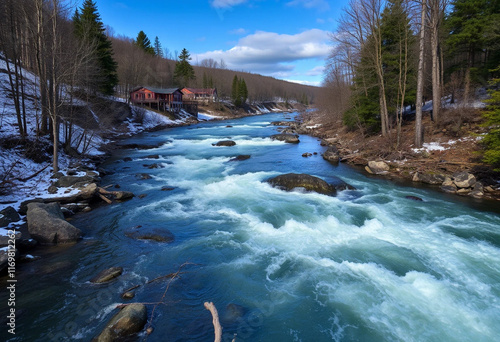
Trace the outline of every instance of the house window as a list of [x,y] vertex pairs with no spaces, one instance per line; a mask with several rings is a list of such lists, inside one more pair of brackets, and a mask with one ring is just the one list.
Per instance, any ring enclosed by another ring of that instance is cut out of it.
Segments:
[[137,99],[139,98],[139,94],[137,92],[135,95],[136,100]]
[[151,98],[151,94],[150,93],[146,94],[149,95],[146,97]]

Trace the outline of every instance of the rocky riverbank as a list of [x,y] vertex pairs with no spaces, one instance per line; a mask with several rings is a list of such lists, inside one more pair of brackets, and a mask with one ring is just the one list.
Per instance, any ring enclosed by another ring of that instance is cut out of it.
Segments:
[[[413,148],[410,144],[403,145],[397,150],[391,149],[389,140],[381,136],[364,137],[346,130],[326,126],[317,123],[313,116],[302,116],[295,122],[277,122],[283,132],[291,134],[305,134],[320,138],[322,146],[328,146],[327,150],[323,155],[324,159],[334,163],[343,162],[363,169],[369,174],[391,179],[425,184],[447,193],[471,197],[475,199],[500,200],[500,173],[481,163],[478,158],[480,147],[481,126],[471,126],[468,131],[471,134],[456,138],[451,137],[442,130],[432,135],[432,141],[425,144],[422,149]],[[403,133],[410,136],[414,133],[408,126]],[[432,122],[426,122],[430,127]],[[412,141],[407,137],[406,141]]]

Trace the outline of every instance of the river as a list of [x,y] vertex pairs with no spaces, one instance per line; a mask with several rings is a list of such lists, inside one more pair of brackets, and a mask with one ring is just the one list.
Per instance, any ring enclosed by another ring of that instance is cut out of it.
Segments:
[[[85,239],[74,246],[49,248],[35,251],[44,258],[22,266],[17,285],[17,335],[9,341],[89,341],[101,331],[119,303],[134,302],[148,303],[148,316],[154,329],[147,341],[209,341],[213,339],[212,317],[202,304],[211,300],[220,312],[224,340],[254,341],[498,341],[500,334],[500,216],[498,208],[478,205],[428,188],[412,188],[365,175],[343,164],[333,165],[323,160],[320,154],[324,149],[315,138],[302,135],[300,144],[287,144],[268,139],[277,129],[269,122],[284,119],[284,114],[268,114],[229,121],[210,122],[145,134],[129,139],[126,143],[161,144],[158,148],[150,150],[119,150],[104,166],[112,174],[103,178],[103,185],[112,184],[146,197],[100,207],[89,213],[77,215],[71,222],[85,233]],[[336,197],[298,191],[287,192],[271,187],[264,180],[276,175],[289,172],[308,173],[332,182],[339,178],[358,189],[340,192]],[[170,243],[133,240],[123,233],[136,226],[169,230],[176,238]],[[99,287],[88,281],[101,270],[113,266],[122,266],[125,272],[115,281]],[[127,301],[119,296],[124,290],[140,283],[134,299]],[[146,284],[150,280],[179,270],[180,277],[172,281],[163,279]],[[216,147],[211,144],[230,138],[237,142],[234,147]],[[232,156],[250,154],[250,160],[229,161]],[[138,180],[137,173],[149,173],[152,179]],[[406,199],[408,195],[422,197],[422,202]],[[319,152],[308,158],[301,157],[304,152]],[[158,154],[160,159],[147,159],[150,154]],[[144,167],[154,163],[161,167],[154,169]],[[161,191],[164,186],[175,188],[170,191]],[[0,300],[6,303],[6,294],[2,293]],[[164,296],[163,303],[153,308]]]

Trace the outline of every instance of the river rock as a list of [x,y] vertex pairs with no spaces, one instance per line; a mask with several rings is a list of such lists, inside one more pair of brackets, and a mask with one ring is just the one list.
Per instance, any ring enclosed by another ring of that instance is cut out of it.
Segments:
[[230,159],[229,161],[231,162],[234,161],[243,161],[248,159],[252,157],[249,155],[239,155],[235,157]]
[[458,188],[468,188],[472,187],[476,183],[476,179],[474,175],[467,172],[460,172],[453,174],[453,181]]
[[329,146],[326,151],[322,154],[323,158],[324,159],[331,162],[338,163],[340,159],[340,155],[338,149],[334,146]]
[[443,185],[439,188],[443,191],[447,193],[453,193],[453,194],[457,192],[457,187],[453,184],[449,185]]
[[125,232],[126,236],[134,239],[145,240],[149,240],[159,242],[166,242],[168,243],[174,241],[174,236],[168,229],[164,228],[152,228],[142,227],[138,226],[130,229]]
[[407,199],[408,199],[416,201],[423,201],[423,199],[419,197],[410,195],[404,197]]
[[0,211],[0,227],[7,227],[10,223],[14,222],[18,222],[21,218],[17,212],[13,207],[10,206]]
[[153,155],[149,155],[144,157],[144,158],[149,159],[158,159],[161,157],[157,154]]
[[131,157],[126,157],[124,158],[123,159],[124,162],[129,162],[133,160]]
[[237,143],[231,140],[222,140],[224,141],[220,141],[213,145],[216,146],[226,146],[230,147],[231,146],[235,146],[236,144]]
[[387,164],[383,161],[369,161],[367,166],[365,168],[366,171],[372,174],[382,174],[387,173],[390,169],[389,165]]
[[27,213],[28,230],[31,236],[41,244],[50,244],[73,243],[77,241],[82,235],[81,231],[66,221],[64,220],[64,216],[58,204],[56,203],[43,204],[45,203],[29,203]]
[[270,138],[273,140],[283,141],[287,143],[300,143],[299,136],[295,134],[283,133],[281,134],[276,134],[271,136]]
[[133,149],[144,150],[157,148],[161,146],[162,144],[160,143],[155,145],[141,144],[137,144],[131,143],[133,144],[129,144],[117,145],[117,147],[124,149]]
[[140,180],[148,180],[153,178],[148,174],[146,173],[138,173],[140,174],[136,174],[136,178]]
[[303,188],[307,190],[323,194],[332,195],[336,193],[335,187],[329,184],[325,181],[317,177],[306,174],[301,174],[289,173],[268,179],[267,182],[276,187],[289,191],[293,190],[295,188]]
[[170,191],[175,190],[175,187],[167,186],[165,186],[161,188],[161,191]]
[[117,314],[112,317],[103,330],[100,335],[92,340],[94,342],[104,342],[121,341],[133,334],[140,332],[143,328],[147,321],[147,311],[144,304],[135,303],[127,305],[120,310]]
[[226,306],[225,311],[222,317],[221,317],[223,322],[227,324],[231,324],[238,321],[239,320],[245,315],[245,309],[240,305],[232,303],[231,303]]
[[310,157],[312,156],[312,153],[306,152],[307,153],[303,153],[302,156],[303,157],[307,157],[305,158]]
[[416,172],[414,175],[412,180],[415,182],[422,182],[428,184],[441,184],[445,181],[446,177],[444,175],[440,174],[427,174]]
[[100,272],[100,273],[90,280],[90,282],[98,284],[108,282],[116,278],[122,274],[123,272],[123,268],[121,267],[111,267]]
[[131,299],[135,297],[135,292],[133,291],[129,291],[124,293],[121,295],[122,298],[127,299]]
[[80,177],[76,176],[61,176],[53,185],[57,187],[70,187],[76,184],[85,184],[90,183],[95,181],[94,177],[84,176]]

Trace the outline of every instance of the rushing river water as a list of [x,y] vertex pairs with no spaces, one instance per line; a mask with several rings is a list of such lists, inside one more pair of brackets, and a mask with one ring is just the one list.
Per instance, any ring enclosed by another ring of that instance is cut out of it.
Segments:
[[[121,189],[148,195],[122,203],[104,206],[75,218],[72,223],[85,232],[85,239],[74,246],[42,250],[44,259],[24,265],[18,281],[17,300],[18,313],[15,341],[88,340],[98,334],[113,314],[115,305],[128,301],[119,297],[125,289],[177,271],[182,264],[180,278],[170,281],[163,279],[139,287],[132,302],[154,303],[160,301],[167,288],[163,305],[147,305],[154,330],[147,341],[213,341],[212,317],[202,304],[211,300],[219,310],[225,340],[254,341],[498,341],[500,334],[500,217],[498,208],[473,208],[471,203],[431,190],[399,186],[387,181],[368,177],[342,164],[335,166],[323,160],[320,155],[324,149],[316,139],[302,135],[299,145],[272,141],[268,137],[277,131],[269,122],[284,119],[283,114],[270,114],[230,121],[206,123],[136,136],[127,143],[162,144],[154,150],[120,150],[103,166],[114,174],[104,177],[103,184],[119,184]],[[270,177],[289,172],[313,174],[331,182],[339,178],[359,189],[341,192],[335,197],[298,191],[288,192],[273,188],[264,181]],[[140,225],[144,228],[168,229],[176,237],[173,243],[149,242],[128,238],[123,232]],[[113,266],[122,266],[125,272],[116,281],[100,286],[90,285],[89,280],[101,270]],[[211,144],[229,137],[238,144],[232,147],[216,147]],[[229,161],[233,156],[247,153],[252,157],[244,161]],[[137,173],[148,173],[153,177],[144,181],[137,178]],[[302,158],[303,152],[319,152],[314,157]],[[422,197],[422,202],[406,199],[408,195]],[[150,154],[158,154],[160,159],[147,159]],[[162,167],[155,169],[145,168],[154,163]],[[174,187],[173,191],[160,191],[165,186]]]

